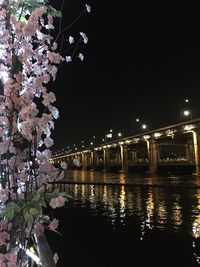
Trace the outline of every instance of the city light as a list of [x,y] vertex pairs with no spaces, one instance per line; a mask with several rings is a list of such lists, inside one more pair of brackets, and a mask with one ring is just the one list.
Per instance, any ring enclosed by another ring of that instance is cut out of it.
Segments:
[[184,127],[185,132],[186,131],[190,131],[196,127],[193,125],[187,125],[185,126]]
[[[131,121],[131,134],[134,135],[134,131],[135,133],[134,128],[135,127],[136,127],[137,130],[135,131],[138,132],[138,126],[141,130],[141,127],[144,131],[145,130],[148,128],[147,125],[138,118],[135,119]],[[135,126],[133,125],[135,124]]]
[[158,132],[153,135],[155,136],[153,137],[158,138],[162,136],[162,135],[163,134]]
[[142,124],[142,129],[147,129],[147,125],[146,124]]
[[180,118],[181,122],[184,118],[190,117],[190,119],[192,119],[191,104],[189,99],[188,98],[183,100],[180,103]]
[[190,115],[190,111],[188,110],[184,110],[183,114],[185,115],[183,116],[189,116]]
[[[112,138],[113,136],[112,132],[113,134],[113,130],[111,129],[108,131],[110,132],[105,134],[105,138],[104,139],[107,144],[107,138]],[[103,139],[102,138],[102,140],[103,140]]]

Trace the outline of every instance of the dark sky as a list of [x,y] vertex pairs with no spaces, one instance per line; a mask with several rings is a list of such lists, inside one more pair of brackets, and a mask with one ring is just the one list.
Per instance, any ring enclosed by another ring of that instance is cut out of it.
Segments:
[[[200,107],[199,103],[200,95],[200,22],[198,3],[187,2],[169,1],[131,1],[97,0],[86,3],[91,5],[93,11],[89,14],[84,14],[68,31],[65,36],[66,40],[69,35],[77,37],[82,30],[90,37],[87,45],[81,44],[77,51],[84,53],[85,61],[76,60],[72,63],[66,64],[61,68],[56,81],[53,85],[57,98],[56,105],[60,112],[60,117],[56,122],[53,136],[55,140],[55,150],[74,143],[80,144],[82,139],[88,141],[95,135],[97,139],[103,138],[106,132],[112,128],[115,132],[120,131],[126,136],[131,134],[131,121],[138,117],[152,129],[180,121],[180,104],[185,98],[189,98],[191,103],[193,118],[200,116]],[[84,2],[75,0],[65,0],[63,16],[63,25],[69,25],[73,19],[77,17],[84,8]],[[59,0],[53,0],[58,4]],[[136,133],[140,129],[135,129]]]

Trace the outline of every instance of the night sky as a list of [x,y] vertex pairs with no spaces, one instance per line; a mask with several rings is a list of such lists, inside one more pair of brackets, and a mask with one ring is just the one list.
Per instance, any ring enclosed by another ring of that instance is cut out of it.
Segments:
[[[148,125],[149,129],[153,129],[180,121],[180,104],[185,98],[189,98],[192,111],[193,118],[200,117],[200,37],[200,18],[197,3],[188,2],[179,4],[174,1],[128,1],[98,0],[87,2],[93,10],[90,14],[86,13],[66,32],[64,39],[71,35],[76,38],[82,30],[88,35],[89,41],[87,45],[81,44],[77,51],[83,53],[85,57],[83,62],[77,59],[71,63],[63,65],[60,70],[56,82],[52,85],[57,97],[56,105],[60,112],[60,117],[56,122],[53,137],[55,142],[54,151],[72,144],[80,144],[81,140],[90,141],[94,135],[98,139],[103,138],[110,128],[115,132],[121,131],[126,136],[131,135],[131,121],[138,117]],[[63,27],[68,25],[83,11],[85,2],[74,0],[66,0],[64,5],[63,18]],[[139,132],[139,126],[134,121],[135,127],[134,132]],[[54,0],[53,3],[59,6],[62,1]]]

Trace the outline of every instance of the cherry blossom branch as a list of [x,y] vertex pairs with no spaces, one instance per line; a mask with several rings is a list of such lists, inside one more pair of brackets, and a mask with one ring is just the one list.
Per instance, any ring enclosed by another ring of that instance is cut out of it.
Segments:
[[76,19],[70,24],[58,33],[57,37],[55,38],[55,42],[57,42],[58,38],[65,32],[74,24],[77,22],[75,21],[79,21],[78,20],[87,10],[88,9],[84,9]]

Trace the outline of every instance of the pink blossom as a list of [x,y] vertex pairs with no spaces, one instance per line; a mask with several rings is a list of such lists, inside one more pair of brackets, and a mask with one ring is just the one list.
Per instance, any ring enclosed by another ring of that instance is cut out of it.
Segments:
[[53,16],[49,14],[48,15],[48,23],[52,25],[53,23]]
[[53,220],[49,225],[50,230],[54,231],[58,228],[59,220],[55,219],[54,219]]
[[57,64],[59,64],[61,60],[61,56],[57,53],[48,51],[47,54],[47,56],[50,61],[51,62]]
[[37,235],[37,236],[41,235],[44,231],[44,226],[40,223],[36,223],[33,230],[33,233]]
[[0,231],[6,230],[8,227],[8,222],[5,220],[1,219],[0,222]]
[[8,241],[10,236],[8,232],[4,231],[1,231],[0,234],[0,248],[2,245],[6,245],[7,241]]
[[28,37],[29,36],[34,36],[38,28],[37,27],[38,25],[32,21],[30,21],[24,26],[23,31],[24,36]]
[[5,141],[0,142],[0,154],[2,154],[6,153],[7,150],[8,152],[9,146],[9,140],[5,140]]
[[44,141],[45,146],[48,148],[52,146],[53,144],[53,139],[49,138],[45,138]]
[[7,253],[6,255],[5,253],[5,258],[8,262],[7,263],[7,267],[16,267],[17,261],[17,255],[14,253]]
[[49,204],[50,204],[50,205],[53,209],[58,208],[64,206],[65,202],[65,199],[61,196],[60,196],[56,198],[52,198]]
[[41,102],[46,106],[49,106],[51,102],[52,103],[55,102],[56,98],[54,93],[52,92],[48,93],[43,93],[43,99],[45,99]]
[[2,267],[6,267],[6,262],[5,255],[1,253],[0,254],[0,266]]
[[64,171],[62,171],[56,180],[57,181],[64,179]]
[[41,173],[42,172],[49,173],[54,171],[57,170],[49,161],[50,160],[45,160],[47,161],[43,161],[45,162],[41,164],[40,165],[38,169]]
[[52,45],[52,49],[53,51],[57,49],[57,43],[55,41]]
[[61,162],[61,168],[66,169],[67,169],[67,163],[65,162]]
[[53,257],[55,263],[56,265],[59,259],[59,257],[57,253],[55,253]]

